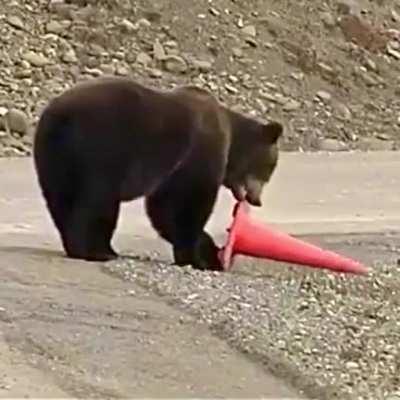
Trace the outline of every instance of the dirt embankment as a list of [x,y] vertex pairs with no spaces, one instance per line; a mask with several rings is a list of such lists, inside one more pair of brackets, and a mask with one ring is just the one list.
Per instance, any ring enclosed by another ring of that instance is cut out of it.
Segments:
[[399,143],[400,105],[397,88],[400,62],[400,5],[393,0],[372,2],[351,0],[308,1],[270,0],[235,1],[231,0],[206,1],[170,0],[139,1],[121,0],[16,0],[2,3],[0,19],[0,155],[29,155],[31,147],[32,127],[47,100],[79,80],[110,73],[134,78],[157,87],[166,87],[191,82],[209,89],[230,105],[263,118],[279,118],[286,125],[286,138],[281,148],[288,150],[318,150],[337,151],[354,148],[363,150],[396,149]]

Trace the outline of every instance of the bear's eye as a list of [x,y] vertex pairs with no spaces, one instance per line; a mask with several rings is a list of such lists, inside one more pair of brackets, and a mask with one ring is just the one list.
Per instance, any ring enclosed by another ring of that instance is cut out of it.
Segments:
[[262,151],[258,151],[253,158],[249,165],[248,174],[259,180],[264,181],[268,181],[275,169],[277,162],[277,158],[272,151],[266,151],[268,152]]

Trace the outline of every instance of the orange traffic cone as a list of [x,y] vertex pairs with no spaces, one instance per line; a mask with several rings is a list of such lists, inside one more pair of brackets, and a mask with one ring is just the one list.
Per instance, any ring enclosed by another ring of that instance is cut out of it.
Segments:
[[252,221],[248,215],[248,205],[244,202],[236,204],[233,214],[234,220],[231,226],[228,230],[229,234],[226,244],[219,252],[219,257],[224,269],[228,270],[232,265],[235,254],[249,255],[253,257],[269,259],[313,267],[333,270],[339,272],[344,272],[358,274],[364,274],[368,273],[368,268],[354,260],[343,257],[333,252],[324,250],[283,233],[274,230],[268,227]]

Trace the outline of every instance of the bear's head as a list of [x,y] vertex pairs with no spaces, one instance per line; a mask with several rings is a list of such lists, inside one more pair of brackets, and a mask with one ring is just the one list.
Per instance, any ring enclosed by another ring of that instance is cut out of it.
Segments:
[[228,161],[224,182],[224,186],[230,189],[236,200],[240,201],[247,200],[249,204],[259,207],[262,205],[261,197],[264,186],[268,183],[277,165],[279,152],[278,145],[278,141],[283,132],[283,126],[278,122],[274,121],[264,124],[236,113],[232,113],[231,117],[231,147],[229,152]]

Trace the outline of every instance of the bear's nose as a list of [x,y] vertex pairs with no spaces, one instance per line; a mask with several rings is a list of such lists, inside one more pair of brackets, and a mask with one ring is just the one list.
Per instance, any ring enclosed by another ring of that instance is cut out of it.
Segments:
[[251,196],[249,193],[246,195],[246,199],[250,205],[257,207],[261,207],[262,205],[261,199],[258,197]]

